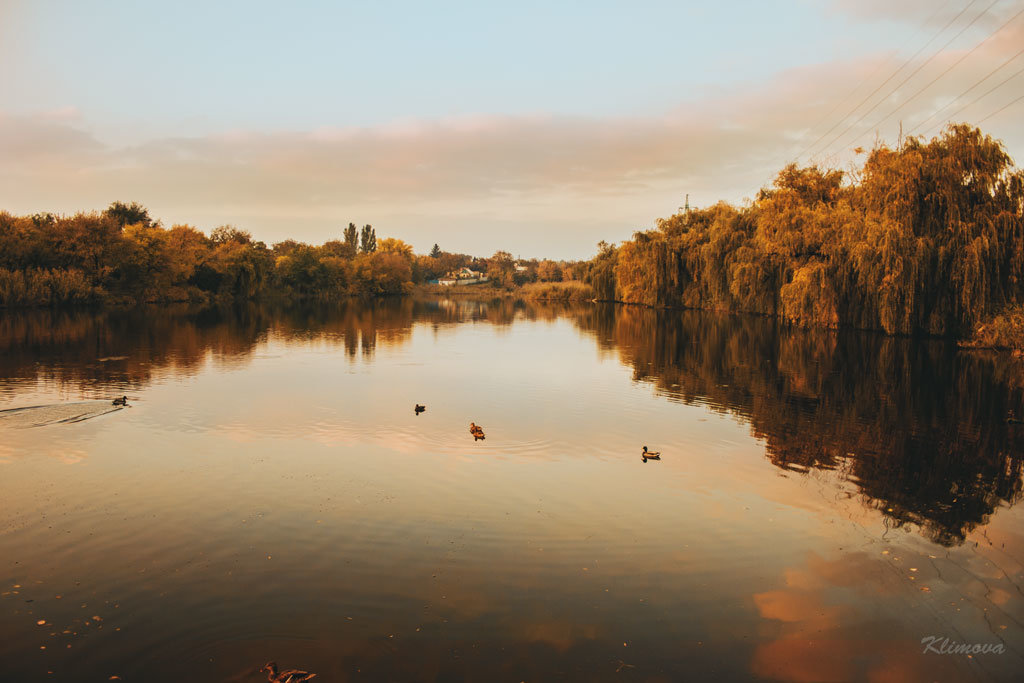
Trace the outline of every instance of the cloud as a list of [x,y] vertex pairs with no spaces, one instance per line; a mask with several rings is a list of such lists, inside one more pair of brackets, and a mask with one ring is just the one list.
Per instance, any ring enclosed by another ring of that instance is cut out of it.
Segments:
[[986,7],[986,2],[976,3],[973,7],[964,2],[952,3],[938,3],[933,0],[903,0],[899,3],[888,0],[835,0],[831,7],[832,11],[862,21],[873,21],[886,20],[904,22],[915,26],[922,25],[926,27],[944,27],[963,11],[964,24],[983,10],[985,16],[978,21],[981,28],[994,28],[1024,7],[1022,0],[1005,0]]
[[[696,206],[751,196],[835,120],[840,133],[859,113],[834,104],[849,97],[851,108],[862,96],[850,87],[888,69],[880,56],[855,61],[814,65],[780,73],[776,78],[645,117],[595,118],[538,114],[518,116],[481,115],[432,120],[402,120],[374,127],[322,127],[306,131],[236,131],[200,137],[164,137],[128,147],[104,143],[74,109],[35,115],[0,114],[0,207],[20,213],[101,208],[114,199],[140,200],[167,223],[186,222],[210,228],[222,223],[237,224],[269,242],[291,237],[315,242],[334,237],[348,221],[374,223],[379,234],[402,237],[423,252],[435,241],[450,249],[488,255],[499,248],[526,254],[586,257],[599,239],[619,240],[675,211],[688,193]],[[898,121],[920,122],[1018,49],[1020,30],[1010,27],[884,125],[882,134],[894,138]],[[871,144],[873,124],[963,53],[948,53],[887,100],[818,158],[841,166],[851,158],[848,147]],[[984,102],[963,115],[992,111],[999,102],[995,93],[990,108]]]

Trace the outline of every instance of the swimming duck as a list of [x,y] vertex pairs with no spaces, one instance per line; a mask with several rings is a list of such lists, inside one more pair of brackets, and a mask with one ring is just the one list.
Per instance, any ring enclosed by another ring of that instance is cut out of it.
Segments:
[[128,406],[127,401],[127,396],[123,396],[120,398],[115,398],[112,403],[112,405],[117,406]]
[[415,414],[417,415],[425,411],[426,407],[422,405],[418,404],[416,404],[414,410]]
[[469,432],[474,436],[474,440],[479,440],[485,439],[485,435],[483,429],[479,426],[472,422],[471,421]]
[[653,452],[648,450],[647,446],[643,446],[642,457],[644,462],[650,459],[660,460],[660,452]]
[[278,672],[276,662],[269,662],[259,671],[268,671],[268,683],[301,683],[313,679],[317,674],[311,674],[307,672],[294,669]]

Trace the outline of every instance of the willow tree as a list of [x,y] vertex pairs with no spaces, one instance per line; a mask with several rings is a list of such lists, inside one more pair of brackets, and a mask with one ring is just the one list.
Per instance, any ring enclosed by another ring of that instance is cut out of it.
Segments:
[[906,306],[906,328],[886,331],[922,331],[933,334],[955,334],[967,332],[981,317],[989,315],[1005,304],[1021,302],[1024,265],[1024,236],[1022,232],[1022,206],[1024,202],[1024,179],[1000,144],[976,128],[960,125],[949,127],[942,136],[927,143],[911,137],[899,151],[880,146],[868,157],[857,198],[864,211],[878,221],[883,237],[877,244],[883,260],[891,265],[882,272],[882,280],[864,284],[892,287],[891,281],[899,281],[899,294],[881,302],[883,319],[901,318],[890,306]]
[[1024,302],[1024,174],[1015,169],[1001,144],[972,127],[958,124],[929,142],[913,137],[895,151],[883,145],[873,150],[857,178],[819,167],[786,166],[751,206],[736,208],[724,203],[659,220],[656,231],[639,232],[615,251],[603,251],[590,263],[590,280],[614,289],[617,300],[657,306],[680,306],[778,314],[796,324],[881,329],[891,334],[966,335],[981,320]]

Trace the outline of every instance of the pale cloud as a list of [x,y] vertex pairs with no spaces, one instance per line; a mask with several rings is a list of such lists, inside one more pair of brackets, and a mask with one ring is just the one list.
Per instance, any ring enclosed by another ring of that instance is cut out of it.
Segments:
[[[599,239],[619,240],[675,211],[688,192],[694,205],[708,205],[722,198],[734,202],[753,195],[835,120],[853,121],[858,114],[841,108],[817,126],[827,112],[870,74],[885,74],[889,67],[881,56],[852,62],[809,66],[784,72],[771,81],[730,93],[717,93],[660,115],[603,119],[554,115],[466,116],[435,120],[403,120],[373,127],[327,127],[291,132],[233,131],[202,137],[165,137],[129,147],[104,143],[74,108],[34,115],[0,115],[0,207],[20,213],[101,208],[114,199],[140,200],[167,223],[189,222],[208,229],[222,223],[233,223],[270,242],[290,237],[316,242],[335,237],[348,220],[373,223],[380,234],[401,237],[425,252],[435,241],[452,250],[488,255],[500,247],[528,256],[587,257]],[[899,120],[919,123],[1017,50],[1024,37],[1019,27],[1010,27],[884,125],[880,135],[893,141]],[[871,145],[871,125],[962,54],[950,52],[936,62],[817,158],[844,168],[854,144]],[[1005,139],[1012,156],[1024,140],[1009,116],[994,119],[984,128]],[[1001,104],[996,95],[963,115],[981,117]]]
[[939,28],[947,24],[963,11],[963,16],[969,19],[984,11],[985,15],[977,22],[980,27],[989,29],[997,26],[1024,7],[1024,0],[1001,0],[992,4],[990,0],[980,0],[973,3],[968,0],[958,0],[954,2],[947,0],[901,0],[897,3],[890,0],[834,0],[831,6],[831,10],[858,20],[869,22],[883,20],[905,22],[911,25]]

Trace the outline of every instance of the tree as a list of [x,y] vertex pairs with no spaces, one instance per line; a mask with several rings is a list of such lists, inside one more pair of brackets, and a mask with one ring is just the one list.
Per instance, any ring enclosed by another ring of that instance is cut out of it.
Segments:
[[146,208],[136,202],[132,202],[130,205],[120,201],[114,201],[110,205],[103,213],[104,216],[113,220],[121,228],[127,225],[140,224],[144,225],[148,227],[154,224],[150,217]]
[[361,252],[365,254],[376,252],[376,237],[375,232],[371,225],[368,224],[363,226],[361,234],[360,247]]
[[211,233],[210,238],[213,243],[218,245],[230,242],[234,242],[240,244],[249,244],[252,240],[252,235],[247,231],[241,230],[229,225],[225,225],[215,228]]
[[399,239],[393,238],[383,238],[378,245],[378,252],[396,253],[406,258],[411,260],[413,256],[413,250],[412,246]]
[[352,258],[357,254],[359,245],[357,228],[355,224],[350,222],[348,226],[344,231],[344,242],[346,249],[346,256]]
[[538,280],[549,282],[557,282],[562,281],[563,277],[562,267],[557,263],[550,260],[544,260],[538,265],[537,272]]
[[437,243],[435,243],[429,255],[433,258],[438,258],[441,256],[442,252]]
[[412,272],[409,260],[395,252],[380,252],[359,255],[354,262],[355,270],[353,288],[358,293],[370,295],[399,294],[409,291],[411,287]]
[[603,240],[598,243],[598,253],[589,264],[584,280],[588,284],[592,286],[598,299],[608,301],[615,300],[616,290],[615,269],[618,253],[615,246]]
[[514,267],[515,261],[512,255],[508,252],[499,250],[491,257],[487,260],[486,271],[490,280],[499,285],[510,286],[514,284]]

